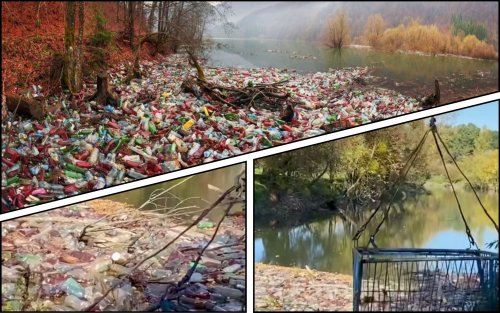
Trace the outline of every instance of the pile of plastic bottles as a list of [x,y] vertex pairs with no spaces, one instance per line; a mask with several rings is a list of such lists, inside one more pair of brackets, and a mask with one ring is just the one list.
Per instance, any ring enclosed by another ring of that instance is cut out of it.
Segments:
[[[241,88],[250,84],[274,83],[286,80],[281,86],[296,102],[294,120],[288,124],[279,119],[280,113],[255,106],[251,108],[234,108],[217,102],[202,94],[197,96],[182,92],[181,85],[186,76],[195,74],[184,55],[172,55],[160,61],[146,62],[140,66],[146,74],[143,79],[132,81],[129,85],[121,84],[127,74],[123,65],[110,73],[116,91],[122,100],[119,107],[106,106],[100,113],[91,109],[92,103],[82,103],[77,109],[71,109],[69,103],[63,103],[65,109],[41,122],[26,120],[2,124],[2,212],[6,211],[146,177],[290,142],[302,138],[323,134],[322,126],[341,121],[343,125],[352,126],[409,112],[419,109],[416,100],[388,90],[362,86],[356,82],[369,79],[368,70],[364,68],[350,68],[305,75],[272,68],[247,70],[231,68],[205,68],[206,79],[216,84]],[[91,117],[104,112],[109,112],[97,123]],[[63,101],[55,98],[51,101]]]

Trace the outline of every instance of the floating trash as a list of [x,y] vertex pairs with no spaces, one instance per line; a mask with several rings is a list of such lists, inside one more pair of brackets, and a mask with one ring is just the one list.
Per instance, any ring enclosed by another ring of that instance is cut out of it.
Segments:
[[[143,311],[154,305],[164,310],[184,308],[184,311],[213,311],[219,308],[235,311],[243,311],[245,278],[245,241],[239,241],[245,232],[245,221],[243,216],[226,217],[220,227],[220,232],[229,238],[233,244],[227,247],[208,245],[213,230],[203,230],[193,227],[167,250],[148,260],[139,269],[131,271],[137,263],[177,236],[186,226],[170,220],[163,214],[132,209],[112,201],[94,200],[86,206],[78,205],[24,217],[21,222],[12,220],[2,222],[2,311],[27,310],[71,311],[87,309],[117,282],[121,282],[92,310],[103,311]],[[180,298],[172,300],[165,296],[170,281],[181,281],[188,271],[193,268],[198,255],[205,248],[204,255],[181,290]],[[26,276],[30,287],[26,292]],[[86,230],[82,237],[82,229],[91,224]]]
[[[228,88],[280,83],[278,88],[294,99],[293,118],[289,124],[282,120],[280,110],[272,110],[258,105],[239,107],[226,105],[200,92],[196,95],[182,90],[182,82],[196,71],[187,64],[187,56],[173,55],[159,61],[143,62],[142,66],[149,74],[141,80],[131,80],[129,86],[122,83],[126,75],[125,65],[114,69],[110,75],[121,100],[120,107],[107,106],[91,110],[88,103],[64,108],[42,121],[27,120],[14,122],[8,131],[5,125],[2,134],[2,213],[24,207],[118,184],[283,144],[347,127],[354,126],[418,110],[418,101],[389,90],[365,86],[370,79],[368,68],[349,68],[303,75],[273,68],[238,69],[234,68],[205,68],[205,76],[208,81]],[[50,102],[62,102],[56,96]]]

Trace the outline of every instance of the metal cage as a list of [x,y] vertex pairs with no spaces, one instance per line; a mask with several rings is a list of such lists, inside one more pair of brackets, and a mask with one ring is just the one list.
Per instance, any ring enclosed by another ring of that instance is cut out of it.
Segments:
[[353,297],[354,311],[498,311],[499,285],[499,257],[497,253],[474,250],[424,249],[387,249],[353,248]]

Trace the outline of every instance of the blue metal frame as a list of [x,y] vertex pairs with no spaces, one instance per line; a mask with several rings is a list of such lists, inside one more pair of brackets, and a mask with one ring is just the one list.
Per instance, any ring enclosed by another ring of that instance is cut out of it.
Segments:
[[[499,272],[498,268],[499,254],[497,253],[485,251],[464,249],[460,250],[450,249],[421,249],[403,248],[399,249],[389,248],[353,248],[353,311],[360,311],[362,289],[363,273],[363,269],[367,264],[388,263],[419,262],[462,261],[468,261],[477,262],[477,274],[480,280],[480,289],[493,291],[486,294],[488,306],[498,307],[498,288]],[[494,267],[496,263],[497,268]]]

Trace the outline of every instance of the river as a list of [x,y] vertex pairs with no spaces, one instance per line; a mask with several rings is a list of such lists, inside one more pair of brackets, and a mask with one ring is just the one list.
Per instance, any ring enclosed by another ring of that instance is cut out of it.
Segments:
[[[206,208],[208,204],[216,200],[220,194],[216,191],[209,188],[209,184],[224,191],[233,185],[236,177],[240,172],[244,165],[236,165],[198,174],[186,182],[178,186],[171,190],[173,194],[181,199],[194,198],[184,202],[182,206],[197,206],[202,209]],[[178,179],[153,185],[117,194],[103,198],[102,199],[125,203],[137,208],[147,201],[152,193],[156,190],[163,189],[167,189],[175,185],[185,178]],[[224,211],[227,207],[221,205],[206,216],[210,219],[215,222],[221,218]],[[167,200],[167,207],[171,209],[178,201],[171,197]],[[231,212],[241,211],[244,205],[240,204],[235,204],[231,210]],[[187,215],[191,217],[197,216],[195,212],[196,208],[192,208]],[[152,206],[148,206],[143,209],[156,209]],[[185,222],[192,222],[189,218]]]
[[491,92],[498,91],[498,61],[492,60],[482,60],[450,56],[429,56],[406,53],[391,53],[362,48],[343,48],[340,53],[313,43],[308,42],[262,39],[214,39],[218,45],[208,53],[208,62],[210,66],[224,66],[248,68],[257,67],[272,67],[294,69],[301,73],[325,72],[330,68],[359,67],[369,67],[374,78],[373,85],[381,87],[396,90],[408,96],[421,97],[428,94],[434,90],[434,80],[439,79],[441,87],[441,103],[447,103]]
[[[320,218],[298,226],[266,227],[257,225],[254,240],[254,252],[255,262],[303,268],[307,265],[312,268],[322,271],[352,274],[352,253],[353,243],[351,239],[356,231],[356,227],[337,216],[329,216]],[[469,247],[465,229],[452,192],[447,189],[435,189],[428,195],[421,195],[401,202],[393,207],[387,221],[376,237],[376,243],[381,248],[437,248],[460,249]],[[458,195],[467,221],[474,237],[480,248],[492,251],[497,249],[487,249],[484,245],[499,238],[493,225],[482,211],[473,193],[464,191],[460,191]],[[481,201],[498,225],[498,194],[480,194]],[[371,224],[361,238],[360,245],[365,245],[374,228]],[[368,213],[363,221],[367,219]]]

